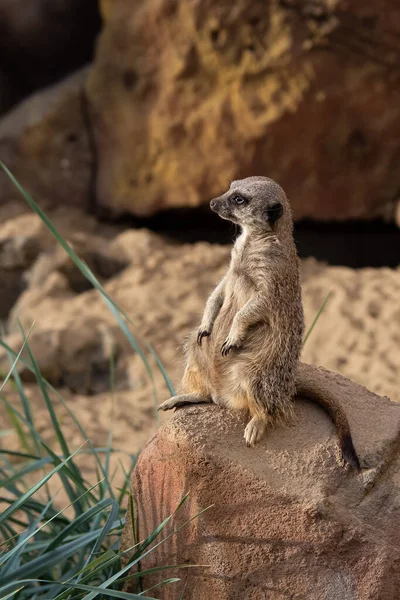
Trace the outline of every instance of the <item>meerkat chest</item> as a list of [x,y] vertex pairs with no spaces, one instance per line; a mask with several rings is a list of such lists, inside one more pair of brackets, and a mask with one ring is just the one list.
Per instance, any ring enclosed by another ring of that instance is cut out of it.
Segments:
[[256,281],[251,271],[245,267],[243,260],[232,260],[229,271],[227,290],[226,298],[229,304],[233,304],[238,310],[244,306],[255,294],[257,288],[256,285]]

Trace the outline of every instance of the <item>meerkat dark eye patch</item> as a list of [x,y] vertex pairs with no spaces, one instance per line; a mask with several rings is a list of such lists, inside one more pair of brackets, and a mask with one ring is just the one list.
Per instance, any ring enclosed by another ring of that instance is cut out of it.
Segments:
[[281,203],[276,203],[266,209],[266,217],[269,222],[274,223],[282,216],[283,212],[283,207]]

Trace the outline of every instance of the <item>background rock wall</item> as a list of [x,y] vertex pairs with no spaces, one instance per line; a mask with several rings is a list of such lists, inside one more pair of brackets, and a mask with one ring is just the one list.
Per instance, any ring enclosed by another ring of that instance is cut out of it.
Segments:
[[[50,95],[60,99],[56,106],[47,94],[27,100],[24,111],[36,116],[34,126],[21,112],[13,117],[20,134],[12,134],[0,121],[0,149],[6,160],[13,145],[12,164],[24,184],[55,203],[73,203],[113,215],[125,213],[146,217],[164,209],[200,206],[222,191],[232,179],[256,173],[272,176],[287,190],[297,219],[341,220],[352,218],[372,219],[379,216],[392,220],[399,214],[400,164],[400,11],[395,0],[350,3],[345,0],[328,1],[226,0],[118,0],[100,3],[104,23],[89,74],[67,85],[61,83]],[[24,9],[18,3],[0,0],[0,80],[4,107],[9,107],[32,90],[52,82],[90,60],[100,19],[94,1],[85,3],[37,0]],[[63,183],[63,193],[51,195],[48,189],[60,187],[43,173],[49,170],[49,157],[44,145],[52,148],[55,140],[64,140],[53,153],[60,164],[54,171]],[[87,139],[89,157],[73,163],[71,155],[81,158],[81,138]],[[20,93],[6,82],[17,77],[27,85]],[[0,202],[15,196],[2,180]],[[27,169],[33,152],[35,169]],[[43,190],[42,179],[46,178],[49,188]],[[25,139],[32,136],[36,133],[28,148]],[[46,108],[50,101],[52,118]]]
[[283,185],[292,201],[296,218],[332,219],[371,218],[381,214],[392,219],[399,199],[400,125],[400,11],[394,1],[351,3],[341,0],[300,1],[226,0],[147,0],[133,4],[128,0],[117,0],[104,6],[105,25],[87,86],[98,156],[96,202],[114,212],[129,212],[146,216],[162,208],[199,205],[224,190],[231,180],[256,173],[271,176]]

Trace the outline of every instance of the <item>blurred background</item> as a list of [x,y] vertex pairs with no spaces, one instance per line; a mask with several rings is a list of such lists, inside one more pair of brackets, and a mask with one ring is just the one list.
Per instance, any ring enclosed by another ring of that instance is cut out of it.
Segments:
[[[235,229],[208,211],[208,200],[226,190],[231,180],[255,174],[275,178],[288,193],[296,220],[295,236],[301,258],[305,309],[308,326],[328,295],[328,302],[304,349],[303,360],[333,369],[381,394],[400,402],[400,7],[395,0],[233,0],[101,0],[0,0],[0,157],[92,269],[111,297],[132,317],[137,337],[152,344],[176,387],[182,374],[182,342],[192,327],[198,325],[205,301],[226,267]],[[96,443],[102,444],[111,420],[115,423],[115,445],[133,452],[141,447],[157,427],[153,386],[158,390],[158,403],[170,396],[160,373],[155,368],[152,383],[139,356],[134,353],[99,295],[87,283],[2,171],[0,175],[0,314],[8,344],[17,350],[21,343],[18,320],[28,329],[36,320],[29,342],[45,377],[63,394]],[[39,420],[43,410],[43,436],[47,420],[32,375],[21,366],[20,373]],[[110,402],[110,359],[115,363],[115,402]],[[0,350],[0,370],[8,371],[8,357]],[[66,428],[70,419],[61,406],[57,409]]]

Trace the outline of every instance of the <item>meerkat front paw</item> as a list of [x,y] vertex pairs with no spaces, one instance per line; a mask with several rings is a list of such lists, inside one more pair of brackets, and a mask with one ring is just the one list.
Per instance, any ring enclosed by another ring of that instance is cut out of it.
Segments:
[[221,348],[221,352],[222,356],[228,356],[228,355],[232,349],[239,349],[241,345],[241,341],[229,335],[226,339]]
[[200,326],[199,331],[198,329],[197,341],[198,345],[201,345],[203,337],[209,337],[211,334],[211,328]]
[[244,436],[247,446],[250,447],[254,446],[261,438],[265,431],[266,426],[264,422],[260,419],[253,417],[247,425],[244,432]]

